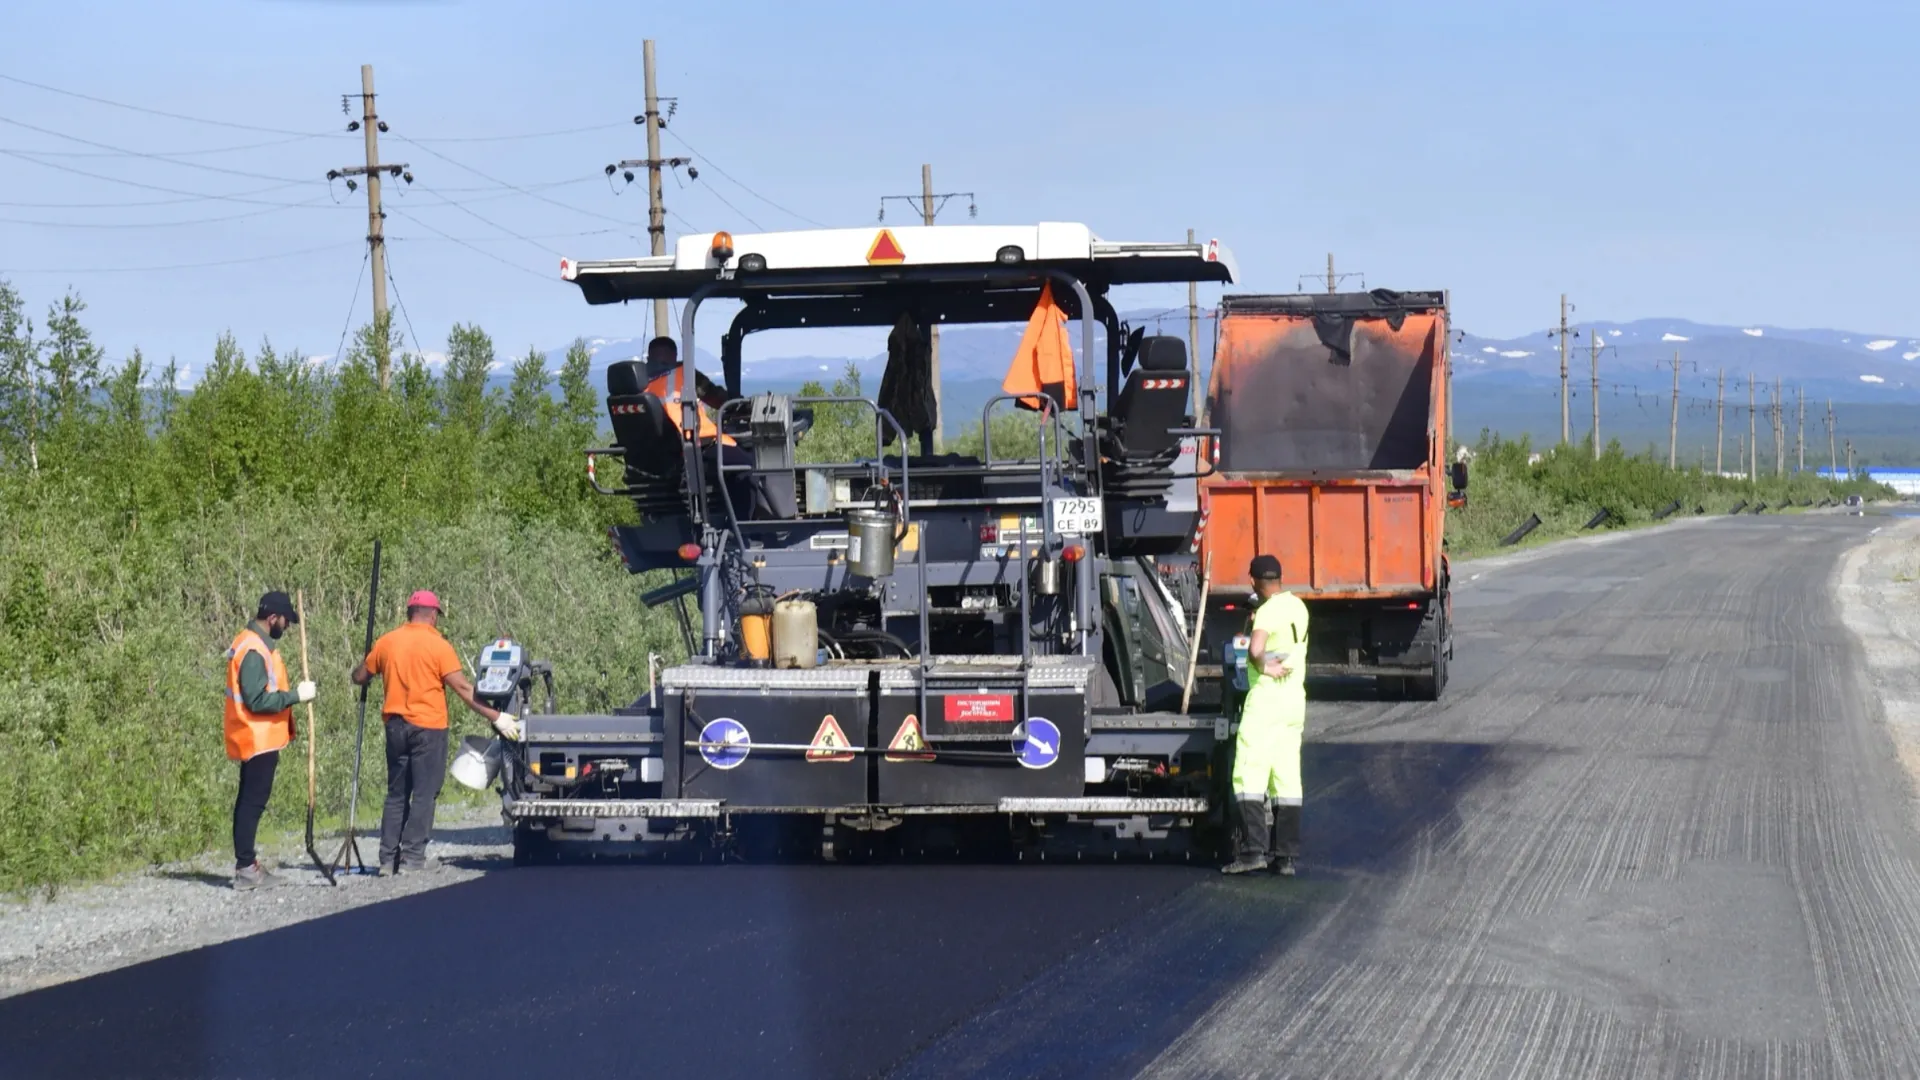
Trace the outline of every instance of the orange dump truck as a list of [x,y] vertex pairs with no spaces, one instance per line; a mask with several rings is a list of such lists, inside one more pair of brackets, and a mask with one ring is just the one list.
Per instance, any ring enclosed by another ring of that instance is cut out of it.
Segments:
[[1244,631],[1249,593],[1248,564],[1255,553],[1273,554],[1282,562],[1285,586],[1306,600],[1311,614],[1309,675],[1377,677],[1384,695],[1437,699],[1445,685],[1452,644],[1448,562],[1442,546],[1448,503],[1464,501],[1465,466],[1446,467],[1449,321],[1445,293],[1374,291],[1368,293],[1225,297],[1222,306],[1208,401],[1208,425],[1220,433],[1208,448],[1215,471],[1200,482],[1205,521],[1198,555],[1212,576],[1205,630],[1207,655],[1221,658]]

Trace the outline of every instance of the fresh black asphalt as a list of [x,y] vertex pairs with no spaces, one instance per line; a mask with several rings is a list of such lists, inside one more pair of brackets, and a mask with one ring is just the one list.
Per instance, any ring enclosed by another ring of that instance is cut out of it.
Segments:
[[1440,705],[1387,704],[1338,686],[1311,705],[1305,876],[1292,881],[1223,879],[1207,870],[1151,866],[586,866],[514,870],[0,1001],[0,1076],[911,1076],[1920,1076],[1920,848],[1907,787],[1861,682],[1859,649],[1838,619],[1830,578],[1838,557],[1876,523],[1870,517],[1735,518],[1546,551],[1511,566],[1462,566],[1454,682]]

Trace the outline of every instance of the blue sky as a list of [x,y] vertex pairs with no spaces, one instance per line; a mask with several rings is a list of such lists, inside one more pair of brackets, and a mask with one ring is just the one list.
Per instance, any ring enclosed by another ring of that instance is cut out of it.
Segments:
[[[260,2],[168,5],[11,0],[0,40],[0,74],[147,108],[323,137],[307,139],[169,120],[0,81],[0,149],[166,191],[98,180],[0,154],[0,271],[40,309],[68,285],[83,293],[102,343],[199,365],[220,330],[325,354],[336,348],[362,262],[365,202],[323,178],[363,154],[339,107],[364,62],[376,65],[387,160],[411,164],[417,183],[389,201],[394,281],[422,345],[437,350],[453,321],[479,321],[507,351],[642,331],[643,308],[591,309],[557,279],[558,257],[633,254],[644,245],[645,189],[612,194],[600,168],[642,154],[640,40],[658,39],[661,93],[679,98],[666,149],[701,161],[701,180],[667,184],[671,231],[871,224],[881,196],[918,191],[920,163],[933,162],[937,189],[975,192],[981,221],[1080,220],[1112,239],[1219,237],[1236,251],[1248,291],[1290,291],[1331,252],[1370,286],[1451,289],[1458,324],[1481,335],[1519,335],[1551,322],[1562,290],[1591,318],[1682,316],[1705,321],[1918,333],[1920,212],[1911,193],[1920,162],[1920,85],[1911,58],[1920,5],[1848,2],[1213,4],[1187,9],[1151,4],[588,4]],[[117,156],[73,139],[151,153],[274,144],[170,160]],[[537,139],[431,143],[597,125],[597,130]],[[1174,306],[1184,290],[1138,290],[1129,306]],[[300,252],[238,266],[141,271]],[[253,198],[99,207],[181,199],[179,193]],[[860,352],[852,337],[815,352]],[[964,199],[941,220],[965,222]]]

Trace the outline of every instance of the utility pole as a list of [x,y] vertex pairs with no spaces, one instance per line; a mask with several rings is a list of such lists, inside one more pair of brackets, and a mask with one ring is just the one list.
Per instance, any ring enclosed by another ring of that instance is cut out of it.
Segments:
[[[643,43],[644,118],[647,157],[649,209],[648,227],[651,255],[658,256],[666,254],[659,116],[655,61],[655,42],[646,38]],[[654,335],[673,337],[669,305],[667,298],[656,298],[653,303]]]
[[1830,459],[1829,480],[1837,479],[1837,453],[1835,447],[1835,428],[1832,401],[1828,399],[1825,420],[1826,429],[1829,439]]
[[[1365,287],[1364,276],[1363,272],[1353,272],[1335,273],[1334,253],[1328,253],[1325,272],[1326,290],[1329,295],[1337,292],[1339,284],[1349,277],[1357,277],[1361,279],[1361,288]],[[1302,274],[1297,278],[1296,285],[1297,289],[1304,291],[1304,283],[1309,276],[1319,276]]]
[[1854,479],[1856,474],[1855,461],[1855,451],[1851,439],[1845,441],[1845,445],[1847,452],[1848,468],[1847,479],[1850,481]]
[[[1200,425],[1202,395],[1198,373],[1200,369],[1197,351],[1198,329],[1197,282],[1190,280],[1188,284],[1189,370],[1195,373],[1191,381],[1191,416],[1195,425]],[[1187,241],[1189,245],[1195,244],[1195,231],[1189,227],[1187,231]]]
[[383,345],[388,321],[387,277],[381,197],[381,173],[412,183],[412,177],[407,164],[382,164],[379,159],[378,134],[388,127],[377,115],[372,65],[361,65],[362,120],[348,123],[348,131],[360,130],[364,133],[365,164],[329,170],[327,178],[331,181],[346,177],[350,193],[357,185],[356,176],[365,178],[368,209],[368,229],[367,236],[372,277],[374,324],[383,341],[375,357],[380,388],[385,391],[390,384],[391,358]]
[[1739,457],[1739,471],[1744,479],[1748,474],[1746,451],[1746,436],[1742,433],[1737,433],[1736,438]]
[[1805,399],[1804,392],[1804,386],[1796,387],[1798,410],[1796,429],[1796,472],[1805,472],[1804,454]]
[[1599,334],[1590,334],[1592,417],[1592,448],[1594,460],[1598,461],[1600,457],[1600,407],[1598,365],[1598,358],[1600,350]]
[[1680,355],[1676,349],[1673,360],[1673,386],[1671,404],[1669,453],[1669,469],[1674,470],[1677,466],[1677,431],[1679,411],[1680,381]]
[[1570,443],[1570,416],[1567,345],[1569,330],[1567,320],[1568,305],[1565,294],[1561,294],[1559,336],[1562,430],[1560,442],[1564,445]]
[[[942,405],[940,355],[939,347],[940,329],[937,321],[931,321],[928,328],[929,348],[929,372],[935,408],[935,422],[932,436],[933,450],[935,454],[943,453],[943,438],[944,412]],[[922,165],[922,212],[924,225],[931,227],[935,219],[935,206],[930,163]]]
[[1750,483],[1757,483],[1757,415],[1756,382],[1751,371],[1748,378],[1749,388],[1749,418],[1750,422],[1747,443],[1751,452],[1748,461]]
[[1776,382],[1773,392],[1771,411],[1776,468],[1776,478],[1783,477],[1785,473],[1784,461],[1785,453],[1783,398],[1783,386],[1780,378],[1776,376]]
[[1723,431],[1725,375],[1724,368],[1720,368],[1718,376],[1718,387],[1716,395],[1716,461],[1715,472],[1718,476],[1723,473],[1723,456],[1724,442]]

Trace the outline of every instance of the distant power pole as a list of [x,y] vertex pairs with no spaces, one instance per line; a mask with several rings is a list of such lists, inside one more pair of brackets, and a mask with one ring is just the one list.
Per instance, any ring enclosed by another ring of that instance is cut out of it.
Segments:
[[1750,428],[1746,442],[1751,451],[1748,460],[1750,483],[1757,483],[1757,416],[1756,381],[1751,371],[1748,378],[1749,390],[1749,412]]
[[1847,477],[1849,481],[1853,480],[1856,475],[1855,458],[1855,450],[1850,439],[1845,441],[1845,446],[1847,451],[1848,469]]
[[[1201,389],[1198,373],[1200,369],[1197,348],[1199,322],[1197,300],[1197,281],[1190,280],[1188,284],[1189,370],[1195,373],[1191,388],[1191,415],[1195,424],[1199,423],[1201,412]],[[1187,241],[1189,245],[1195,244],[1195,231],[1190,228],[1187,232]]]
[[1330,251],[1327,255],[1327,292],[1333,295],[1337,290],[1337,277],[1335,271],[1334,256]]
[[[1337,292],[1339,284],[1349,277],[1357,277],[1361,279],[1361,288],[1365,287],[1363,272],[1348,272],[1336,274],[1334,257],[1333,253],[1328,253],[1325,274],[1326,290],[1329,295]],[[1296,282],[1296,289],[1304,290],[1304,282],[1311,276],[1318,276],[1304,274],[1299,276]]]
[[1746,438],[1743,433],[1736,433],[1739,467],[1739,471],[1743,478],[1747,476]]
[[1567,320],[1568,307],[1565,293],[1561,294],[1559,336],[1562,429],[1560,442],[1564,445],[1570,442],[1570,415],[1567,346],[1569,330]]
[[[944,411],[942,407],[940,352],[939,347],[940,335],[938,321],[931,320],[928,328],[929,350],[929,374],[933,393],[935,420],[932,436],[932,447],[935,454],[944,453],[943,441]],[[931,227],[934,223],[936,213],[930,163],[922,165],[922,213],[924,225]]]
[[[364,132],[365,164],[329,170],[327,176],[330,181],[346,177],[349,191],[358,185],[352,177],[365,177],[368,208],[368,240],[372,282],[374,324],[383,335],[388,322],[387,276],[381,196],[381,173],[410,182],[412,177],[407,164],[384,164],[379,161],[378,134],[388,127],[377,115],[372,65],[361,65],[363,119],[349,123],[348,131],[360,130]],[[375,356],[380,387],[385,390],[390,384],[391,358],[383,346]]]
[[1805,399],[1804,386],[1796,387],[1798,410],[1796,429],[1796,472],[1805,472],[1804,456]]
[[1835,425],[1831,398],[1828,399],[1825,420],[1825,425],[1829,439],[1830,459],[1829,479],[1837,479],[1837,453],[1835,447]]
[[1776,382],[1773,392],[1770,416],[1773,432],[1776,468],[1776,478],[1783,477],[1785,473],[1785,450],[1783,400],[1783,387],[1780,378],[1776,376]]
[[1592,448],[1594,461],[1600,459],[1600,384],[1598,372],[1598,358],[1600,350],[1599,334],[1590,334],[1592,417]]
[[1680,355],[1676,349],[1673,360],[1673,386],[1671,404],[1669,452],[1669,470],[1677,468],[1677,432],[1679,412],[1680,380]]
[[1718,387],[1716,395],[1716,462],[1715,471],[1716,475],[1723,473],[1723,458],[1724,440],[1723,431],[1725,375],[1724,368],[1720,368],[1718,376]]

